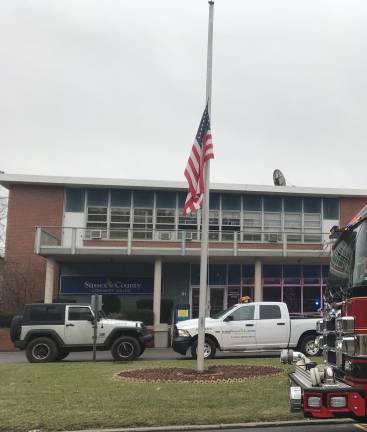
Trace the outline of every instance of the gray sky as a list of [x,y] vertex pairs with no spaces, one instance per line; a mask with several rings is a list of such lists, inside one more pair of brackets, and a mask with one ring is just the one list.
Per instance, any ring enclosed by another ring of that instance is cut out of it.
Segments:
[[[208,6],[206,0],[98,0],[5,0],[0,3],[0,168],[9,173],[44,174],[174,180],[184,180],[183,172],[204,105],[205,92]],[[217,182],[272,184],[272,169],[281,168],[289,184],[304,186],[354,187],[367,188],[366,150],[367,126],[367,1],[361,0],[216,0],[214,28],[213,89],[212,122],[215,156],[211,166],[211,180]]]

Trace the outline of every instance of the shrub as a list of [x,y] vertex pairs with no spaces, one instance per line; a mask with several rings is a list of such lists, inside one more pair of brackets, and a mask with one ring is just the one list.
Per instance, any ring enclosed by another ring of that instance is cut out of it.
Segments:
[[11,314],[0,313],[0,327],[4,327],[9,328],[13,317],[13,315]]
[[[170,299],[161,299],[161,322],[164,323],[170,323],[172,319],[172,315],[173,301]],[[153,309],[153,299],[140,299],[136,301],[136,306],[138,310],[147,310],[152,311]]]

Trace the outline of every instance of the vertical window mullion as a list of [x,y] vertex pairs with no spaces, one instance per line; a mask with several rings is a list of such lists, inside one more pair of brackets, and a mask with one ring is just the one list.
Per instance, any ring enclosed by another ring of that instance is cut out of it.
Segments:
[[110,239],[111,218],[111,190],[109,190],[108,193],[107,210],[107,238]]

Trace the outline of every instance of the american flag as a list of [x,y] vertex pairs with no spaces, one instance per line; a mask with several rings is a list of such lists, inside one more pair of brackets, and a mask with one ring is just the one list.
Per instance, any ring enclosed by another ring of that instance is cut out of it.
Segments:
[[183,209],[183,214],[186,215],[196,211],[201,208],[201,204],[205,193],[204,175],[206,162],[210,159],[214,158],[212,139],[210,128],[210,119],[207,105],[202,116],[200,124],[191,151],[184,174],[188,182],[188,194]]

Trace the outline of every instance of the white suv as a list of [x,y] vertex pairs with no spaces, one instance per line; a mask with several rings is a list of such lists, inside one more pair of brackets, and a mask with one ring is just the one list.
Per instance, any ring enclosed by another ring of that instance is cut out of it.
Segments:
[[[39,363],[63,360],[70,352],[83,351],[89,351],[93,349],[93,338],[94,330],[93,326],[94,316],[90,306],[81,304],[54,304],[34,304],[26,305],[22,315],[14,317],[11,324],[10,335],[13,342],[16,347],[26,351],[28,362]],[[133,360],[144,352],[146,344],[153,336],[146,334],[146,328],[142,322],[108,319],[102,312],[98,319],[97,338],[97,350],[110,350],[114,359],[118,361],[126,361]]]

